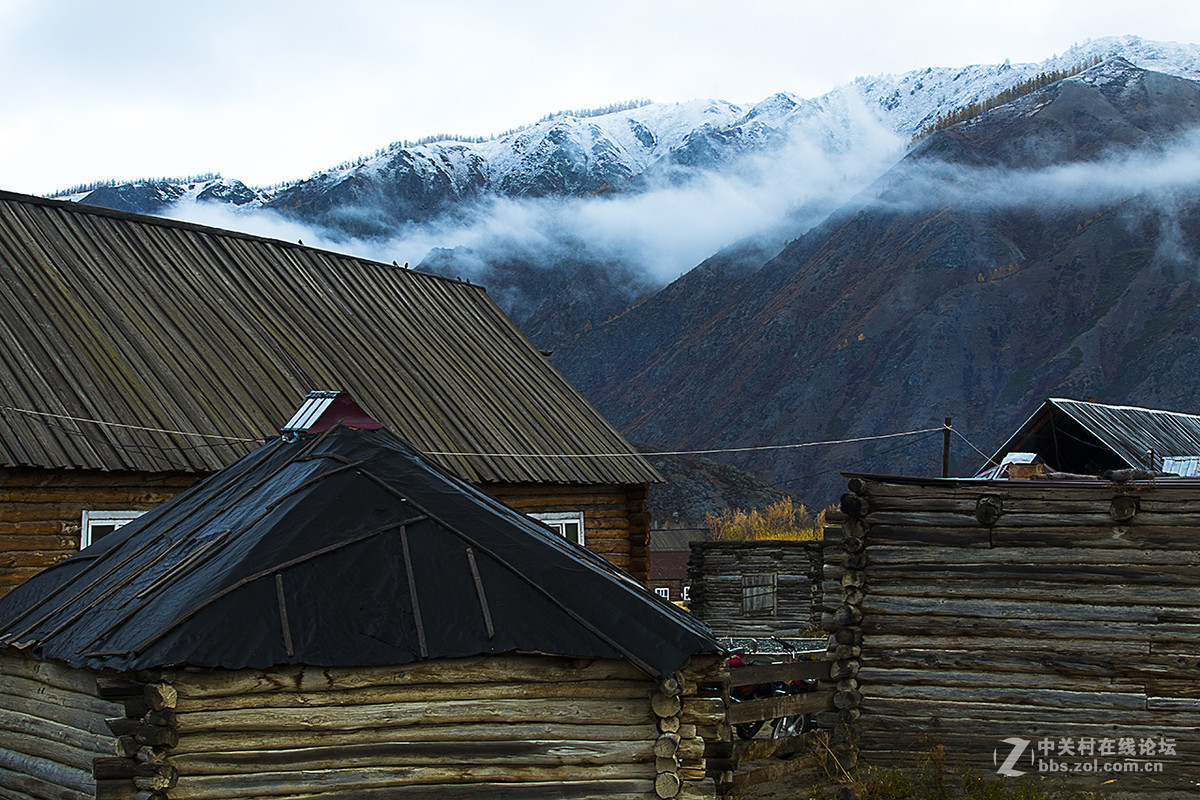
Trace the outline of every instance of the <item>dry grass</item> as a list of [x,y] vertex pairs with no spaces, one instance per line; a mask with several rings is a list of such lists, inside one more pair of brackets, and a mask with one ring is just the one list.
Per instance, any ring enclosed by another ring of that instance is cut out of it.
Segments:
[[746,511],[739,509],[727,509],[719,515],[707,514],[705,520],[709,528],[710,538],[714,540],[752,540],[775,539],[798,540],[821,540],[827,511],[823,510],[814,515],[804,504],[796,505],[791,497],[784,497],[761,512],[757,509]]

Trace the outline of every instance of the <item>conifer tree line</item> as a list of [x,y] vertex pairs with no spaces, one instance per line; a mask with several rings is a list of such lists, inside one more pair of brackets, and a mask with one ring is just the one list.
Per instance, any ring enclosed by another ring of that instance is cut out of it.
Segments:
[[1005,104],[1064,79],[1071,77],[1103,61],[1102,56],[1096,56],[1071,68],[1043,72],[1029,78],[982,101],[957,108],[945,114],[939,114],[935,121],[924,128],[914,137],[914,141],[921,139],[935,132],[978,117],[989,110]]
[[169,183],[200,183],[222,178],[220,172],[207,172],[189,176],[170,178],[171,177],[142,178],[131,180],[104,179],[76,185],[54,192],[48,196],[52,198],[88,193],[100,188],[110,188],[126,185],[138,186],[143,185],[157,185]]

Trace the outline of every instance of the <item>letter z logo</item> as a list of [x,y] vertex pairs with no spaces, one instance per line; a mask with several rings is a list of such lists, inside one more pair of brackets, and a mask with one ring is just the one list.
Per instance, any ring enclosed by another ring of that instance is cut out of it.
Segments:
[[[1003,742],[1012,746],[1012,749],[1005,761],[999,767],[997,771],[999,774],[1011,777],[1016,777],[1025,774],[1023,771],[1014,769],[1014,767],[1030,743],[1031,741],[1019,738],[1012,737],[1003,740]],[[994,764],[998,759],[998,753],[994,750]]]

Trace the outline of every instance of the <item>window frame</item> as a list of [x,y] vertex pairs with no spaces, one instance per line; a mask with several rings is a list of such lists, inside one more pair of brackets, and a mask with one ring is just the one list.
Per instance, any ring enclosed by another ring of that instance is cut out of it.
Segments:
[[[549,527],[560,536],[570,542],[579,544],[581,546],[585,546],[585,532],[584,515],[582,511],[570,511],[566,512],[542,512],[530,513],[529,516],[541,522]],[[578,532],[578,541],[573,539],[567,535],[565,527],[570,524],[576,524]]]
[[146,511],[128,510],[84,510],[81,516],[80,539],[80,551],[102,538],[93,536],[93,528],[102,525],[117,523],[110,533],[120,529],[124,525],[143,515]]

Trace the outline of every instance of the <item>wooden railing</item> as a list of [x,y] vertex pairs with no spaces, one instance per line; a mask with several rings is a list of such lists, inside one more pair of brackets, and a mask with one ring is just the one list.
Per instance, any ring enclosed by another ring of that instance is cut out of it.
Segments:
[[[797,735],[775,736],[773,722],[781,718],[817,714],[833,710],[834,687],[830,680],[830,662],[822,660],[772,662],[728,667],[728,682],[724,689],[729,733],[726,741],[710,743],[706,752],[708,771],[724,792],[779,778],[816,765],[821,761],[813,751],[825,734],[817,729]],[[816,690],[792,694],[781,694],[740,701],[734,699],[738,688],[813,680],[819,682]],[[737,726],[761,722],[761,728],[753,739],[740,739],[735,731]]]

